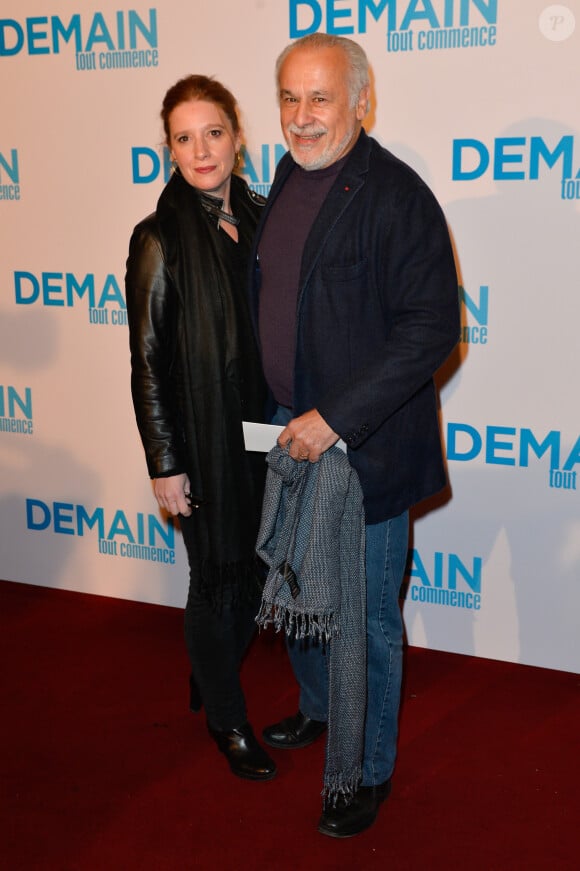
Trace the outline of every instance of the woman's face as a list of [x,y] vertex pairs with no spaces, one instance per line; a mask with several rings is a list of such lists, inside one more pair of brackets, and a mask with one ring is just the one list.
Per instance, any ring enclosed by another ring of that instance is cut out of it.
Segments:
[[236,153],[240,146],[240,136],[234,133],[231,123],[220,107],[211,102],[200,100],[191,100],[177,105],[169,115],[169,146],[172,158],[177,164],[183,177],[189,184],[198,189],[224,199],[228,199],[230,180]]

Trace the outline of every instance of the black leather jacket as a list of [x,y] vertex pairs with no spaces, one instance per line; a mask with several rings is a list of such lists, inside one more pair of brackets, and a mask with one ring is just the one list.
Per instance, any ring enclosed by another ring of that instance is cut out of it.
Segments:
[[[231,377],[225,361],[214,358],[221,353],[223,324],[203,301],[219,296],[225,273],[216,262],[220,255],[220,241],[210,218],[198,205],[190,217],[195,230],[182,246],[179,238],[180,212],[171,199],[171,181],[165,191],[165,207],[148,216],[136,226],[131,237],[125,283],[130,336],[132,394],[137,422],[145,452],[149,474],[153,478],[187,472],[190,476],[199,477],[206,458],[199,456],[208,401],[200,402],[200,396],[212,392],[211,379]],[[231,201],[233,212],[240,219],[239,234],[249,248],[265,199],[249,189],[242,179],[232,176]],[[196,341],[186,344],[187,318],[195,313],[193,330],[197,330]],[[196,420],[191,419],[194,407]]]

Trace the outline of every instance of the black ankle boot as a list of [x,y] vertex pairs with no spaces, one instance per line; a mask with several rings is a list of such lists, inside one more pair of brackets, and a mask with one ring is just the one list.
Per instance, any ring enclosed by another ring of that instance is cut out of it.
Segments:
[[360,786],[349,803],[339,798],[336,806],[325,808],[319,822],[318,831],[331,837],[340,838],[346,838],[356,835],[370,827],[375,821],[381,805],[389,796],[391,789],[391,780],[389,779],[383,783],[375,786]]
[[250,724],[246,722],[238,728],[226,731],[214,729],[208,723],[208,731],[215,741],[219,749],[225,756],[233,774],[244,779],[257,780],[269,780],[276,776],[277,770],[274,762],[260,745],[255,737]]

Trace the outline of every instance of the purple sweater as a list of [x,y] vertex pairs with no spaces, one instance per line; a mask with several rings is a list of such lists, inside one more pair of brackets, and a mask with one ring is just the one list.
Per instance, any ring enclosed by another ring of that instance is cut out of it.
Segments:
[[307,237],[323,202],[346,159],[346,157],[326,168],[308,171],[295,166],[271,211],[260,240],[259,255],[262,280],[259,309],[259,327],[265,377],[277,402],[291,409],[293,403],[293,383],[297,306],[302,255]]

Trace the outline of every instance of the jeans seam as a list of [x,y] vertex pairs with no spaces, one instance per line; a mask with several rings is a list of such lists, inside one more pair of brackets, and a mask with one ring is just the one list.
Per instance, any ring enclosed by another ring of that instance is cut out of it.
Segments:
[[387,641],[389,656],[386,687],[383,696],[377,727],[376,737],[370,762],[373,782],[376,778],[375,760],[381,744],[381,740],[386,702],[388,698],[391,681],[392,667],[392,647],[390,638],[383,629],[383,625],[384,603],[385,599],[387,574],[390,557],[390,544],[392,528],[392,524],[388,521],[385,551],[382,573],[381,594],[378,612],[378,624],[380,630]]

